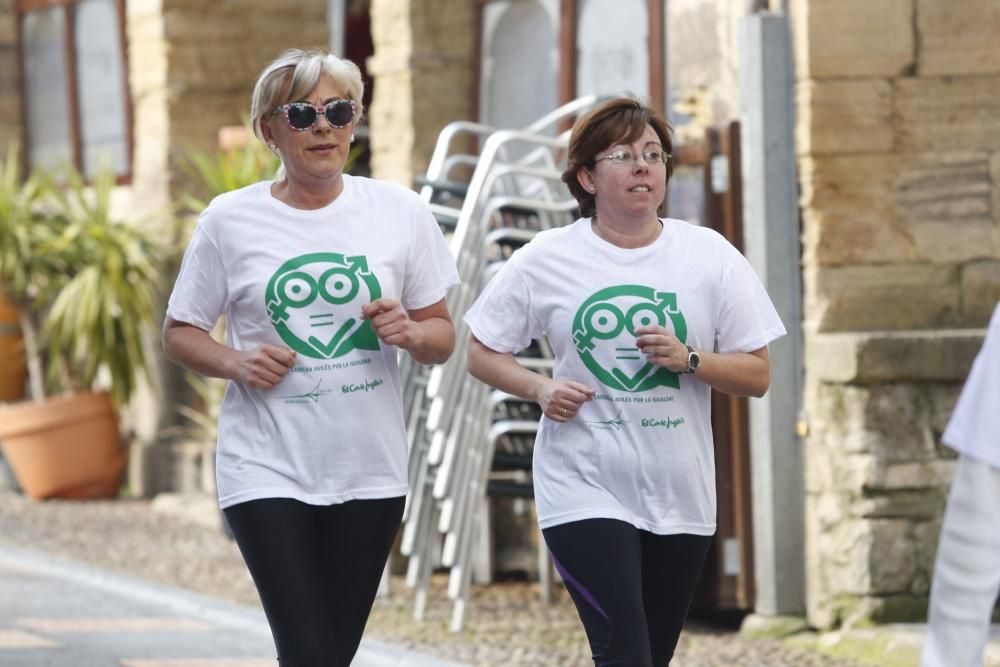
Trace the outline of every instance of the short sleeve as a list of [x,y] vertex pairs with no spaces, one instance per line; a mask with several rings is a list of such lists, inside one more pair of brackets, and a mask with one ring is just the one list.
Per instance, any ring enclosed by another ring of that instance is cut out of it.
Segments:
[[177,279],[168,303],[167,315],[175,320],[196,326],[205,330],[211,330],[227,307],[228,296],[225,269],[220,252],[199,223],[185,252]]
[[514,261],[508,261],[492,279],[467,313],[464,319],[477,339],[489,348],[502,353],[516,353],[527,347],[533,339],[540,338],[543,333],[533,313],[528,285],[518,270]]
[[727,244],[729,259],[721,287],[720,306],[716,321],[716,351],[720,353],[751,352],[759,349],[785,334],[786,330],[761,281],[746,258],[735,249]]
[[1000,404],[1000,303],[993,315],[984,341],[967,378],[942,438],[943,442],[952,448],[995,466],[1000,466],[1000,438],[996,437],[1000,429],[1000,419],[997,415],[997,408]]
[[423,201],[417,201],[412,205],[412,239],[407,251],[406,273],[401,295],[401,304],[409,311],[429,306],[444,298],[448,289],[459,282],[455,261],[435,219]]

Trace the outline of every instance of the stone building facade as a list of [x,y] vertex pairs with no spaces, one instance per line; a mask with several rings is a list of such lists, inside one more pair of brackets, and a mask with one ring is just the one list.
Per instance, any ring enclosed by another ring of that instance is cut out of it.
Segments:
[[[942,512],[954,459],[939,441],[958,391],[981,341],[982,329],[1000,295],[1000,55],[990,38],[1000,29],[1000,12],[993,0],[884,0],[792,0],[764,3],[792,16],[797,104],[796,143],[802,226],[803,322],[798,323],[805,342],[802,442],[806,464],[806,608],[809,621],[818,628],[872,621],[921,619],[924,613]],[[752,3],[682,0],[666,3],[668,86],[679,135],[697,137],[704,127],[738,120],[739,19]],[[450,42],[445,56],[431,57],[441,33],[418,20],[409,22],[411,74],[401,75],[396,91],[406,105],[422,94],[406,77],[432,73],[437,90],[450,88],[450,110],[460,115],[464,104],[461,90],[471,77],[460,60],[475,44]],[[432,137],[441,123],[412,114],[412,127],[388,129],[378,107],[389,98],[374,101],[372,123],[380,142],[374,171],[404,182],[426,165]],[[373,4],[377,63],[399,29],[388,26],[407,20],[395,3]],[[422,0],[419,4],[457,22],[470,20],[463,2]]]
[[[805,450],[807,611],[810,623],[822,628],[867,621],[919,619],[923,617],[943,505],[954,462],[939,439],[1000,291],[1000,55],[993,38],[1000,30],[1000,9],[994,0],[771,0],[770,9],[789,12],[795,49],[797,114],[796,143],[802,226],[803,322],[787,324],[791,332],[799,327],[805,342],[802,446]],[[189,0],[130,0],[125,4],[133,141],[133,176],[122,194],[135,212],[162,213],[184,185],[179,162],[182,147],[214,147],[218,127],[241,123],[254,76],[266,62],[286,47],[329,43],[326,0],[302,0],[291,13],[279,5],[252,0],[212,3]],[[448,121],[475,117],[477,3],[466,0],[371,0],[370,9],[375,52],[367,71],[378,80],[369,114],[373,175],[409,185],[424,171],[439,131]],[[668,84],[685,132],[738,119],[738,22],[750,3],[739,0],[672,0],[666,4]],[[0,0],[0,148],[20,137],[21,116],[15,0]]]
[[992,38],[1000,28],[1000,10],[992,0],[887,0],[883,2],[795,0],[791,8],[796,55],[797,142],[802,218],[807,437],[804,441],[806,459],[808,615],[812,624],[823,627],[866,620],[913,620],[923,618],[944,501],[954,462],[939,440],[1000,290],[1000,55]]
[[[802,230],[803,322],[805,385],[802,428],[806,487],[806,610],[811,625],[826,627],[870,621],[923,619],[944,503],[953,470],[953,455],[939,442],[959,389],[982,340],[982,330],[1000,296],[1000,121],[1000,52],[991,39],[1000,26],[1000,10],[991,0],[887,0],[875,3],[858,0],[793,0],[769,5],[790,15],[796,77],[796,144]],[[738,120],[738,96],[732,71],[738,67],[738,33],[732,25],[749,3],[684,0],[668,3],[669,85],[677,119],[691,123],[680,131],[695,136],[702,126]]]
[[[205,3],[195,0],[129,0],[123,4],[132,138],[132,177],[118,198],[133,216],[164,214],[184,183],[179,162],[186,148],[211,149],[216,146],[219,127],[240,124],[249,111],[250,94],[256,75],[264,65],[283,50],[292,46],[327,45],[330,39],[326,20],[327,0],[306,0],[296,3],[294,12],[278,4],[257,1]],[[12,140],[21,140],[23,128],[18,51],[18,0],[0,0],[0,146],[5,151]]]
[[375,54],[368,62],[369,73],[378,80],[376,95],[369,110],[373,175],[411,187],[415,177],[425,172],[440,129],[451,121],[469,119],[472,115],[470,90],[473,84],[473,56],[475,3],[450,0],[373,0],[371,7],[371,25]]

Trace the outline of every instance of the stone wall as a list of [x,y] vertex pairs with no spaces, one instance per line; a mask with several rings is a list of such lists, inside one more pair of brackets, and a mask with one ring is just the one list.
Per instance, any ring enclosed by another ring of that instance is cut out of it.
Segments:
[[440,130],[450,121],[471,119],[471,91],[475,61],[473,54],[475,3],[451,0],[373,0],[371,6],[372,32],[375,54],[368,62],[368,71],[378,82],[369,114],[373,176],[412,187],[416,176],[424,174]]
[[791,4],[796,51],[799,166],[803,228],[806,357],[808,589],[808,611],[811,623],[823,627],[873,620],[915,620],[923,617],[944,500],[954,464],[939,439],[1000,291],[1000,57],[990,40],[1000,27],[1000,11],[992,0],[880,0],[794,0]]
[[669,87],[670,115],[676,124],[677,140],[702,139],[705,128],[724,125],[738,116],[738,23],[743,14],[743,3],[721,2],[714,0],[673,0],[666,4],[667,46],[667,82]]
[[[165,39],[161,0],[140,0],[126,3],[126,28],[128,47],[129,92],[131,96],[133,150],[132,161],[131,213],[140,218],[166,216],[170,206],[169,175],[170,135],[171,128],[167,106],[168,92],[167,43]],[[163,222],[164,236],[168,235],[168,224]]]
[[216,147],[219,127],[240,124],[249,113],[251,91],[257,76],[265,66],[287,48],[328,47],[327,0],[299,0],[291,10],[287,4],[253,0],[238,2],[203,2],[199,0],[161,0],[162,6],[163,38],[169,46],[166,53],[167,80],[166,112],[169,125],[171,189],[175,192],[184,186],[183,170],[179,168],[184,151],[190,148],[209,149]]

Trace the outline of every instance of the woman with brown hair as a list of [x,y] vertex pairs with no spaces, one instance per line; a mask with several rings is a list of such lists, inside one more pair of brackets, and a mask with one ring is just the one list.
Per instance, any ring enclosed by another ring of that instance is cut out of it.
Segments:
[[[472,331],[468,356],[470,372],[485,383],[540,404],[544,414],[534,448],[533,475],[539,521],[551,555],[576,605],[598,666],[664,667],[672,657],[715,527],[716,505],[710,399],[712,388],[734,395],[763,396],[769,385],[768,343],[786,332],[759,279],[743,256],[716,232],[679,220],[657,217],[671,173],[671,138],[666,120],[633,98],[609,100],[576,123],[571,136],[568,168],[563,175],[584,216],[567,227],[542,232],[512,257],[490,283],[465,318]],[[556,354],[552,379],[523,368],[512,355],[544,335]]]

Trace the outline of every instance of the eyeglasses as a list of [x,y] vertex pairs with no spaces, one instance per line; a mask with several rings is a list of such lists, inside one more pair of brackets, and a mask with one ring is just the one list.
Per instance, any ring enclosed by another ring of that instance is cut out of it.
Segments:
[[337,99],[323,106],[315,106],[306,102],[296,102],[283,105],[274,109],[271,114],[283,113],[290,127],[299,131],[304,131],[309,129],[318,121],[319,115],[323,114],[330,125],[335,128],[343,128],[353,120],[356,107],[354,100],[342,99]]
[[635,163],[641,155],[648,166],[657,166],[665,164],[672,156],[670,154],[658,149],[643,150],[637,155],[629,150],[620,150],[601,157],[594,157],[594,163],[606,160],[615,165],[631,165]]

